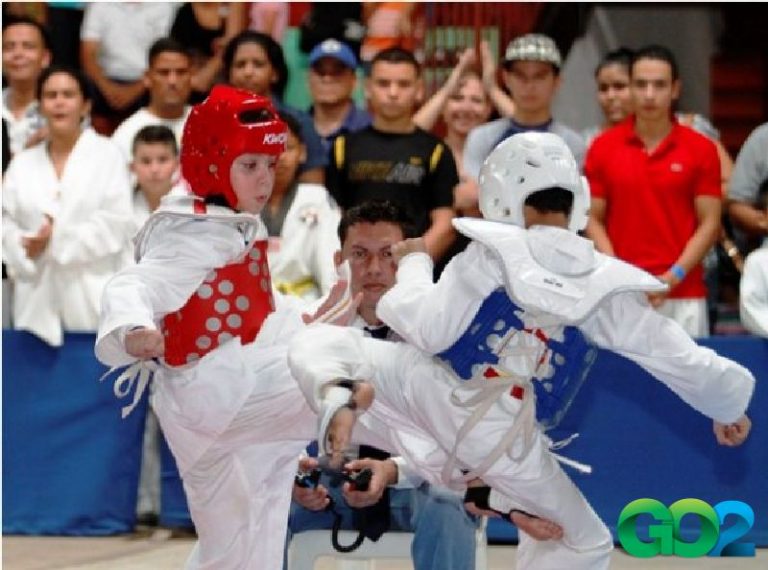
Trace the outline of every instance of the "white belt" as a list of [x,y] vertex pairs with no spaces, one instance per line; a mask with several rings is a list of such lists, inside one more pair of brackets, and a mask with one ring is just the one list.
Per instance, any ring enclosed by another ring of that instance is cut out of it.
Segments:
[[[160,366],[156,360],[139,360],[128,366],[114,381],[113,390],[114,395],[119,399],[126,398],[136,384],[136,386],[133,399],[131,403],[123,407],[121,411],[121,416],[123,420],[133,411],[138,404],[154,373]],[[99,382],[103,381],[107,377],[121,367],[113,367],[100,377]]]

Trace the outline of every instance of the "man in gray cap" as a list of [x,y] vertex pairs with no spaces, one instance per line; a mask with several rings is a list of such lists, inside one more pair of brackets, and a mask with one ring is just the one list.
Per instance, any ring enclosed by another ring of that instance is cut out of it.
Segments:
[[502,118],[477,127],[469,133],[464,154],[464,168],[467,175],[475,180],[465,181],[470,184],[475,184],[483,161],[499,143],[514,134],[529,131],[552,132],[564,139],[580,166],[582,166],[586,148],[584,141],[576,132],[554,120],[551,111],[552,102],[560,83],[559,71],[562,65],[561,55],[554,41],[545,35],[537,34],[529,34],[518,37],[509,43],[503,59],[503,81],[510,91],[515,105],[514,114],[508,118]]

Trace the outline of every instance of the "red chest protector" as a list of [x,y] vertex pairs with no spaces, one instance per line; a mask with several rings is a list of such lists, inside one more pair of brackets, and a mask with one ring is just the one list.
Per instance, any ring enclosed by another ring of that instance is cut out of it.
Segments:
[[252,342],[256,337],[265,319],[275,309],[267,257],[267,240],[255,241],[243,260],[212,270],[205,280],[180,310],[168,315],[163,319],[162,328],[165,339],[165,361],[172,366],[183,365],[197,360],[235,336],[239,336],[243,345]]

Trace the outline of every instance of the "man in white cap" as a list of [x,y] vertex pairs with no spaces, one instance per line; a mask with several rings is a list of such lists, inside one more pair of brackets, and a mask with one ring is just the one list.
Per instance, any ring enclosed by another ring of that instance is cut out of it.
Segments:
[[315,47],[311,52],[309,58],[309,86],[312,99],[312,106],[309,111],[317,131],[323,140],[328,151],[332,142],[338,135],[357,131],[370,125],[372,120],[370,114],[365,110],[358,108],[352,98],[356,83],[357,58],[349,46],[335,39],[327,39]]
[[551,132],[564,139],[581,168],[587,147],[581,136],[571,129],[555,121],[552,115],[552,103],[560,83],[559,73],[562,65],[562,57],[554,41],[547,36],[540,34],[528,34],[518,37],[509,43],[503,59],[503,81],[511,93],[515,106],[514,114],[508,118],[502,118],[472,129],[467,140],[464,155],[464,168],[467,175],[476,181],[484,160],[499,143],[515,134],[528,131]]

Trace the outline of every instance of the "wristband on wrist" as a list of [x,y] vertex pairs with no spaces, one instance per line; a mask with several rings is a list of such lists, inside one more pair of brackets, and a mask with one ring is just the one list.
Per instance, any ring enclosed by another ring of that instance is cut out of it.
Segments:
[[673,264],[669,269],[669,273],[671,273],[678,281],[682,281],[686,275],[686,271],[682,266],[678,264]]

